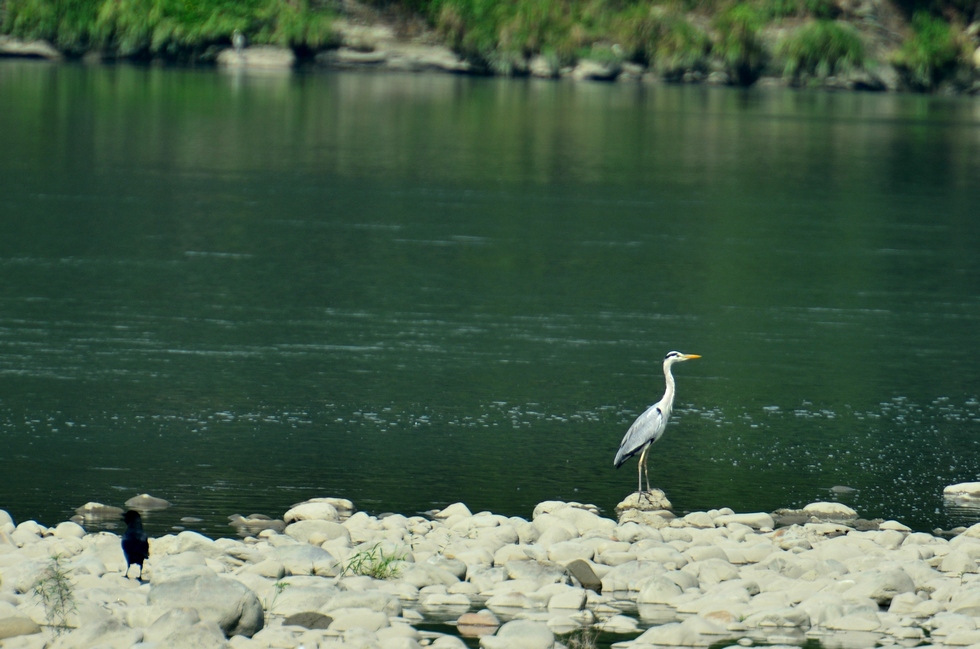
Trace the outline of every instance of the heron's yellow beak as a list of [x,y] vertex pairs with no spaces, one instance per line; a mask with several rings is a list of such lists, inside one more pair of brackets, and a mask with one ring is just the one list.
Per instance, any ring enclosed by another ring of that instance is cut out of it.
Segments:
[[686,360],[695,359],[701,358],[701,356],[696,354],[683,354],[683,358]]

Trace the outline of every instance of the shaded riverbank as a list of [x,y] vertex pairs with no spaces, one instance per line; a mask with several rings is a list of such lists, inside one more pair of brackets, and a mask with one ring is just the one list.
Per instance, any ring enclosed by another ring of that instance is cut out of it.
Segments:
[[[214,540],[189,530],[153,539],[141,582],[135,566],[127,568],[115,533],[89,533],[72,521],[47,528],[31,520],[16,525],[0,511],[0,628],[5,647],[133,646],[262,648],[333,645],[411,649],[424,643],[440,649],[464,647],[460,635],[485,648],[547,649],[597,634],[625,649],[670,645],[707,646],[723,641],[801,643],[814,638],[826,646],[916,645],[929,637],[934,647],[978,644],[980,524],[950,539],[916,532],[896,521],[865,521],[839,503],[813,503],[796,512],[736,514],[727,508],[675,517],[668,511],[650,509],[635,495],[621,503],[619,521],[601,516],[594,506],[554,501],[539,503],[529,519],[472,512],[461,502],[423,516],[367,515],[342,498],[318,498],[296,505],[279,520],[233,517],[244,538]],[[36,594],[54,582],[63,585],[60,608]]]
[[64,7],[50,0],[4,0],[0,8],[0,55],[105,60],[163,61],[251,68],[311,67],[428,71],[489,75],[750,86],[758,84],[857,90],[905,90],[973,94],[980,89],[980,17],[953,4],[934,15],[914,4],[893,4],[890,0],[788,2],[768,0],[731,4],[710,2],[587,6],[574,1],[557,6],[517,3],[486,11],[464,0],[438,3],[366,5],[350,1],[336,4],[263,2],[202,5],[192,12],[164,0],[149,5],[85,2]]

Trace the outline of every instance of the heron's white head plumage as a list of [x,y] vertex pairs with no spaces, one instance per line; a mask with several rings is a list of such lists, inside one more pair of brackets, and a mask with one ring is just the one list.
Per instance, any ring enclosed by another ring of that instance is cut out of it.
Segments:
[[676,351],[669,351],[664,360],[665,367],[673,364],[676,362],[680,362],[700,358],[700,355],[692,354],[686,354]]

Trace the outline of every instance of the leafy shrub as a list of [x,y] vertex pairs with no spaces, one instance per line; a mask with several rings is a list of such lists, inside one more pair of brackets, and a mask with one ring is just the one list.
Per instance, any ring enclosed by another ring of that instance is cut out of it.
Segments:
[[929,90],[954,72],[958,64],[962,46],[959,37],[945,21],[923,12],[917,12],[913,17],[912,23],[913,33],[912,37],[905,41],[893,58],[893,62],[904,74],[908,82],[914,87],[921,90]]
[[491,2],[468,2],[464,0],[433,3],[433,10],[437,12],[435,16],[435,25],[450,47],[460,53],[472,58],[484,56],[496,47],[498,42],[499,12]]
[[89,27],[94,23],[99,10],[99,2],[91,0],[6,0],[2,31],[27,40],[44,39],[49,41],[64,52],[82,52],[88,47],[90,40]]
[[615,27],[615,31],[629,58],[649,65],[668,78],[676,77],[688,70],[705,68],[711,42],[706,32],[693,24],[682,15],[663,7],[638,6],[620,16]]
[[781,42],[777,50],[777,55],[785,61],[785,75],[797,80],[803,73],[823,78],[850,70],[863,67],[865,58],[864,45],[859,35],[854,28],[846,24],[825,20],[817,20],[804,25]]
[[759,31],[762,25],[762,17],[752,6],[735,4],[714,17],[713,25],[718,35],[713,47],[713,52],[721,58],[733,80],[742,85],[749,85],[757,79],[766,63],[767,54],[759,37]]

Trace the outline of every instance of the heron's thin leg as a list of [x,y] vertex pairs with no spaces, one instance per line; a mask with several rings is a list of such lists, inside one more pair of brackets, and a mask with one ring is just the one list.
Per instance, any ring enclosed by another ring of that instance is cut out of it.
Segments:
[[[651,445],[647,444],[643,449],[640,456],[638,463],[638,493],[643,493],[642,484],[642,478],[647,456],[647,453]],[[649,480],[648,482],[648,488],[649,486]]]
[[[650,485],[648,471],[648,455],[645,454],[643,464],[643,469],[646,480],[647,492],[652,492]],[[647,448],[649,451],[649,446]]]

